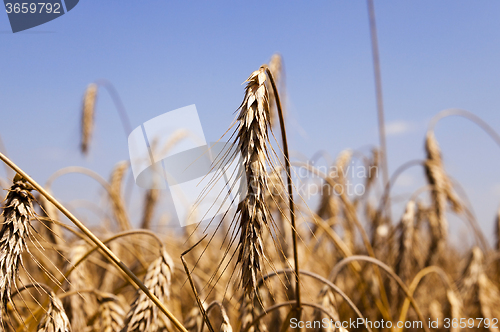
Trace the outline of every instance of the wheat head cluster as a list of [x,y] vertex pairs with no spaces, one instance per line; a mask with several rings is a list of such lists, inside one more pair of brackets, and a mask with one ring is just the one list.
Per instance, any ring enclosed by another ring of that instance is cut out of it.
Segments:
[[[500,216],[491,228],[497,238],[494,247],[485,239],[464,192],[447,172],[434,131],[435,122],[453,114],[465,117],[481,127],[499,144],[499,136],[483,121],[467,111],[454,110],[438,114],[429,127],[423,146],[426,158],[402,165],[385,184],[376,175],[363,178],[365,191],[362,195],[350,195],[344,189],[351,180],[345,172],[326,173],[305,160],[290,158],[286,133],[284,67],[280,55],[274,55],[269,63],[254,71],[246,81],[243,99],[229,133],[241,157],[248,190],[238,205],[235,217],[214,220],[211,227],[188,226],[179,231],[159,232],[157,227],[162,192],[157,189],[143,190],[142,211],[130,211],[127,181],[131,173],[129,161],[118,161],[107,180],[90,169],[71,167],[56,171],[45,185],[40,185],[3,153],[0,157],[11,172],[12,180],[2,179],[1,184],[6,194],[2,206],[0,240],[0,329],[4,331],[73,332],[183,331],[268,332],[295,330],[323,332],[344,331],[499,331],[500,312]],[[77,217],[74,208],[53,196],[51,186],[54,179],[68,173],[79,173],[100,184],[102,197],[98,205],[87,204],[99,219],[90,223]],[[392,211],[391,190],[396,177],[411,166],[420,167],[427,180],[419,190],[404,200],[404,213],[396,217]],[[92,82],[84,94],[81,121],[81,152],[90,154],[97,99],[101,86]],[[375,148],[367,152],[345,149],[331,164],[338,170],[344,170],[355,159],[368,168],[384,167],[380,161],[385,151]],[[296,167],[302,167],[319,179],[322,190],[306,200],[297,189]],[[455,247],[449,239],[450,222],[465,221],[474,245],[469,248]],[[343,327],[315,323],[359,319],[374,322],[423,321],[421,327],[365,325]],[[306,327],[293,326],[292,320],[312,323]],[[131,215],[141,215],[133,221]],[[431,327],[428,321],[438,321]]]

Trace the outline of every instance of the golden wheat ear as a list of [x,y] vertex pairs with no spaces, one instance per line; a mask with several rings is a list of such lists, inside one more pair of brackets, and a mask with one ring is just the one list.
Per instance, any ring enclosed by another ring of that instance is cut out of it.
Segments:
[[430,224],[432,237],[431,241],[430,254],[427,261],[427,265],[430,265],[443,250],[446,242],[448,231],[448,222],[446,216],[446,206],[449,201],[453,211],[459,213],[463,210],[463,206],[455,192],[448,176],[445,172],[441,156],[441,152],[437,141],[433,132],[429,131],[426,136],[425,147],[427,158],[424,165],[426,177],[429,184],[432,187],[431,192],[433,211],[434,216],[430,216],[429,222]]
[[400,277],[403,282],[408,283],[414,275],[414,260],[413,254],[415,250],[414,246],[415,216],[416,210],[414,201],[410,200],[407,204],[405,212],[401,220],[401,233],[399,243],[399,251],[396,263],[395,272]]
[[103,332],[119,332],[123,326],[126,313],[123,309],[121,302],[119,298],[113,294],[97,292],[97,300],[99,304],[99,308],[98,311],[100,314],[99,330]]
[[54,292],[50,292],[50,299],[49,306],[45,314],[42,318],[37,328],[37,332],[71,332],[71,326],[61,301]]
[[269,227],[270,217],[265,201],[265,194],[267,190],[268,175],[265,167],[267,151],[269,116],[268,91],[265,83],[267,78],[265,70],[261,68],[251,74],[247,81],[244,100],[240,108],[240,112],[238,117],[239,125],[237,133],[237,142],[243,161],[247,183],[247,195],[238,207],[240,235],[238,246],[238,255],[237,262],[241,267],[241,285],[248,296],[252,296],[256,290],[257,279],[262,273],[262,261],[265,257],[262,236],[263,229]]
[[126,173],[129,168],[130,164],[128,161],[119,161],[115,166],[111,174],[110,181],[110,196],[114,213],[120,228],[123,231],[131,229],[130,223],[122,194],[122,184]]
[[16,174],[4,202],[5,206],[3,212],[4,221],[0,233],[0,273],[0,304],[1,308],[0,325],[3,325],[3,316],[6,312],[7,304],[10,303],[14,306],[11,297],[12,290],[15,289],[17,280],[19,280],[19,267],[24,267],[22,253],[29,252],[28,245],[28,240],[30,239],[32,226],[29,219],[36,217],[33,206],[34,195],[31,192],[34,188],[23,179],[20,175]]
[[87,154],[89,149],[90,143],[91,138],[94,126],[94,122],[95,106],[97,95],[98,86],[93,83],[88,85],[83,98],[82,108],[81,129],[81,151],[83,154]]
[[[121,332],[130,332],[155,331],[158,325],[158,307],[153,304],[143,292],[139,291],[125,319],[124,325]],[[164,302],[169,299],[170,295],[171,277],[174,267],[173,261],[166,251],[162,247],[160,256],[149,266],[144,280],[144,284],[160,301]]]

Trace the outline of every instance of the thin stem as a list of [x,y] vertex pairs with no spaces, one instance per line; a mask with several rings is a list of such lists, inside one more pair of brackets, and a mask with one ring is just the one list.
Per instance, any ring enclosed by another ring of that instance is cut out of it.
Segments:
[[121,118],[123,128],[127,137],[131,133],[132,129],[130,121],[125,109],[124,105],[119,95],[111,82],[105,79],[99,79],[94,83],[105,88],[108,92],[112,99],[119,114],[120,120]]
[[284,118],[279,95],[273,76],[266,64],[264,67],[271,83],[273,90],[277,107],[279,118],[281,133],[287,178],[287,185],[289,201],[290,217],[292,229],[293,252],[294,258],[295,279],[296,285],[295,284],[296,307],[300,316],[301,305],[300,288],[299,264],[297,242],[297,233],[295,220],[295,216],[293,194],[293,189],[288,145],[287,140],[286,130],[284,122]]
[[440,120],[447,117],[452,116],[460,116],[465,118],[473,122],[483,129],[495,142],[500,147],[500,135],[490,126],[486,122],[476,115],[468,111],[460,109],[447,109],[438,113],[431,121],[427,132],[433,132],[436,124]]
[[[105,244],[119,238],[131,235],[141,234],[151,236],[156,239],[160,246],[163,247],[163,243],[153,232],[146,230],[128,230],[130,231],[125,231],[114,235],[107,239],[102,241]],[[71,273],[75,270],[77,266],[87,259],[92,253],[99,249],[99,246],[96,245],[85,253],[78,261],[74,263],[71,267],[65,274],[63,279],[60,283],[67,279]]]
[[89,238],[97,245],[99,246],[101,250],[108,259],[113,262],[124,272],[128,275],[135,285],[139,287],[172,322],[175,325],[177,329],[183,332],[188,332],[186,329],[177,319],[165,306],[138,278],[110,249],[106,246],[80,221],[68,210],[51,195],[40,185],[14,163],[0,152],[0,159],[32,185],[39,193],[43,195],[69,219]]
[[[355,224],[361,234],[364,244],[366,248],[367,252],[371,257],[376,258],[373,248],[364,229],[360,223],[355,212],[354,208],[345,195],[339,195],[342,201],[346,208],[346,216],[349,220]],[[389,309],[389,304],[386,291],[384,285],[382,281],[380,272],[375,265],[374,270],[376,275],[379,281],[379,287],[383,304],[387,310],[381,311],[386,319],[391,320]],[[309,165],[305,163],[293,163],[295,164],[299,164],[306,169],[312,173],[320,176],[334,188],[336,184],[333,179],[329,177],[313,166]]]
[[411,167],[421,165],[423,166],[425,162],[424,160],[414,159],[416,160],[411,160],[398,167],[391,177],[390,180],[385,183],[384,191],[374,218],[373,224],[378,225],[378,221],[382,216],[383,212],[388,208],[389,202],[390,191],[392,186],[393,186],[397,179],[403,172]]
[[[452,291],[456,291],[455,290],[452,283],[446,272],[439,267],[435,266],[430,266],[421,270],[414,278],[409,287],[409,291],[411,295],[413,295],[420,282],[423,278],[431,273],[437,273],[447,288]],[[405,321],[408,309],[409,309],[410,301],[407,296],[404,301],[402,309],[400,314],[399,321]],[[395,332],[401,332],[404,328],[400,328]]]
[[[210,332],[214,332],[213,328],[210,322],[206,312],[202,304],[193,281],[191,274],[187,265],[187,263],[184,257],[184,255],[188,254],[191,250],[204,240],[208,234],[204,235],[201,239],[188,249],[184,251],[181,255],[181,260],[188,278],[189,282],[198,305],[201,313],[210,331]],[[203,330],[203,326],[202,324],[202,328]]]
[[19,289],[18,289],[13,293],[11,294],[11,298],[13,298],[18,294],[25,290],[31,288],[36,288],[34,289],[42,288],[50,297],[51,289],[51,288],[45,284],[41,283],[36,283],[38,284],[29,284],[24,286]]
[[425,319],[416,302],[414,298],[410,292],[408,288],[400,278],[393,272],[391,268],[382,262],[374,258],[366,256],[361,256],[351,256],[342,260],[336,264],[330,275],[328,279],[330,279],[333,283],[343,267],[348,264],[352,261],[357,260],[361,261],[365,261],[379,267],[387,273],[398,285],[401,288],[412,305],[418,317],[423,324],[423,327],[426,332],[430,332],[429,328],[425,323]]
[[98,291],[95,289],[76,289],[78,290],[73,290],[57,296],[59,297],[57,298],[62,299],[71,296],[76,295],[80,295],[83,293],[92,293],[95,295],[96,295]]
[[[372,50],[376,93],[377,109],[378,118],[379,136],[382,157],[383,181],[385,185],[389,179],[387,156],[386,139],[385,135],[384,112],[383,102],[382,85],[378,44],[374,5],[372,0],[367,0],[369,16],[370,30]],[[390,202],[387,208],[390,212]]]
[[[350,298],[337,286],[332,282],[325,278],[315,273],[303,270],[300,274],[313,278],[322,283],[338,294],[344,299],[357,315],[360,318],[365,322],[365,318],[361,312]],[[262,285],[264,281],[268,279],[281,274],[285,274],[295,272],[286,268],[282,270],[276,271],[268,274],[259,279],[259,285]],[[373,332],[369,326],[365,326],[369,332]]]

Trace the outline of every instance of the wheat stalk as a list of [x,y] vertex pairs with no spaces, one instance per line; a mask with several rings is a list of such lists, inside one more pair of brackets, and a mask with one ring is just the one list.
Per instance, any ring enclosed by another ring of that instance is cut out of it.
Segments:
[[[138,292],[136,298],[127,314],[122,332],[129,332],[156,331],[158,328],[158,309],[143,292]],[[171,276],[174,267],[173,262],[166,250],[161,249],[161,254],[148,268],[144,281],[144,285],[162,302],[170,297]]]

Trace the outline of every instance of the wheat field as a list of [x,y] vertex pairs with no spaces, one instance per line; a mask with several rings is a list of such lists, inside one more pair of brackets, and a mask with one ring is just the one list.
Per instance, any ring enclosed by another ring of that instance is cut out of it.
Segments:
[[[83,223],[51,193],[51,188],[39,184],[2,153],[0,157],[17,175],[1,182],[5,192],[0,240],[0,322],[4,331],[62,332],[67,331],[191,331],[254,331],[498,331],[500,326],[500,216],[491,228],[497,241],[492,247],[478,226],[468,201],[448,174],[433,130],[436,122],[452,115],[465,117],[480,126],[499,144],[500,138],[492,128],[472,114],[464,111],[448,111],[437,115],[431,122],[425,140],[426,159],[416,164],[425,173],[427,182],[405,202],[405,212],[398,216],[390,213],[392,182],[411,165],[402,165],[386,184],[377,172],[384,167],[382,149],[374,148],[368,155],[347,149],[341,153],[325,172],[307,161],[291,159],[286,138],[286,113],[281,104],[284,93],[282,59],[276,55],[270,62],[251,73],[242,92],[244,96],[229,135],[241,155],[249,190],[239,204],[235,218],[225,219],[207,229],[194,224],[169,233],[154,231],[153,211],[166,209],[159,204],[159,189],[145,190],[141,211],[129,211],[126,181],[131,172],[129,161],[119,161],[106,180],[85,169],[72,169],[100,182],[105,194],[102,207],[109,212],[91,226]],[[92,139],[99,86],[92,82],[84,93],[81,120],[81,153],[92,153]],[[464,219],[471,227],[475,245],[470,248],[455,248],[448,237],[451,216]],[[353,159],[358,159],[366,169],[373,170],[359,182],[363,189],[362,195],[349,195],[347,189],[353,180],[345,170]],[[298,189],[297,168],[319,179],[321,191],[306,198]],[[141,215],[133,221],[131,215]]]

